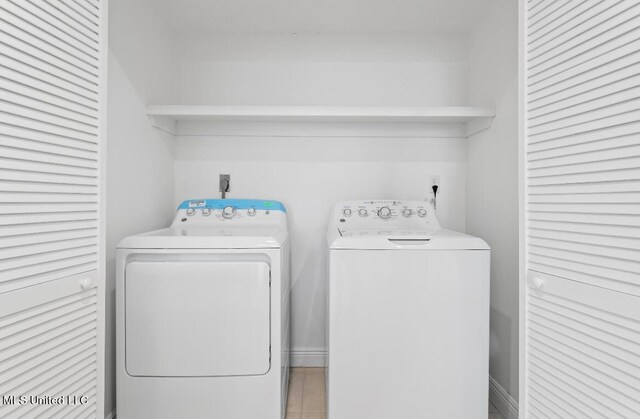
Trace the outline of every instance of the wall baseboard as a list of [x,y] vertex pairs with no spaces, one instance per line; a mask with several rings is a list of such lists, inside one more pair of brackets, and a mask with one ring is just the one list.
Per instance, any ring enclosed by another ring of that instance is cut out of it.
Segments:
[[115,409],[110,412],[110,413],[105,416],[105,419],[116,419],[116,411]]
[[327,351],[322,348],[306,348],[304,349],[293,349],[291,352],[291,367],[325,367],[326,365]]
[[491,375],[489,378],[489,399],[506,419],[518,419],[519,411],[519,407],[518,403]]

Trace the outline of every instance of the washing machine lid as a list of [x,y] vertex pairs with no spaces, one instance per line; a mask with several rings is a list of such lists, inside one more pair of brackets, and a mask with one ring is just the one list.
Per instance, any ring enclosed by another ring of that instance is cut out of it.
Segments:
[[235,249],[260,248],[278,248],[282,247],[287,238],[287,232],[269,227],[227,227],[223,228],[205,227],[195,228],[167,228],[127,237],[118,244],[118,248],[143,249]]
[[453,231],[441,229],[436,231],[422,230],[396,230],[392,229],[386,230],[366,230],[362,229],[354,230],[338,230],[329,237],[330,249],[341,250],[357,249],[364,250],[486,250],[491,248],[480,238]]

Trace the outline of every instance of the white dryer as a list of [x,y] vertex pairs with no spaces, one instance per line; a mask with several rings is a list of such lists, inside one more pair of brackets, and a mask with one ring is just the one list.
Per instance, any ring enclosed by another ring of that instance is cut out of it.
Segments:
[[282,419],[285,415],[289,360],[289,248],[286,211],[278,201],[205,199],[185,201],[179,207],[173,223],[168,228],[126,238],[118,245],[116,297],[117,307],[117,414],[121,419],[160,418]]
[[328,352],[327,397],[329,419],[365,418],[370,419],[411,418],[485,419],[488,411],[489,283],[490,248],[482,239],[441,229],[432,207],[424,201],[367,200],[342,202],[334,207],[330,217],[328,234],[329,254],[328,326],[327,331]]

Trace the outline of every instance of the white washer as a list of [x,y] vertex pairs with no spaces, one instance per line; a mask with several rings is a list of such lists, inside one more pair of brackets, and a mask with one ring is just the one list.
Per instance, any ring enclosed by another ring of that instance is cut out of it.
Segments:
[[424,201],[367,200],[338,203],[333,209],[329,220],[328,241],[330,247],[327,338],[328,346],[327,399],[329,419],[447,418],[452,419],[486,418],[488,409],[489,283],[490,248],[482,239],[441,229],[432,207]]
[[281,419],[285,416],[289,360],[289,247],[286,211],[278,201],[205,199],[186,201],[180,205],[173,223],[168,228],[126,238],[118,245],[116,297],[117,307],[117,393],[118,419],[155,418]]

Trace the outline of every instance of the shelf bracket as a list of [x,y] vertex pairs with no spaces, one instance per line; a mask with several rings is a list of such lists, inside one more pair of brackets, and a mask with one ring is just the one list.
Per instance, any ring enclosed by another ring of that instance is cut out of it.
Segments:
[[469,138],[472,136],[484,131],[490,128],[494,120],[495,116],[489,116],[491,117],[486,117],[474,119],[467,121],[466,126],[466,137]]
[[177,123],[175,119],[171,117],[167,116],[157,115],[148,115],[152,126],[175,136],[177,133]]

